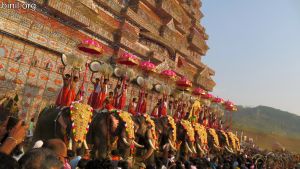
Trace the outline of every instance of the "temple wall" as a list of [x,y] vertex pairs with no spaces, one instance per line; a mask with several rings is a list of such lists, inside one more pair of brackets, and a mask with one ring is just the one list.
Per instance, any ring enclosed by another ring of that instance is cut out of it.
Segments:
[[[135,0],[129,5],[121,1],[113,0],[38,0],[30,2],[36,3],[38,7],[36,11],[28,10],[18,10],[0,9],[0,96],[15,91],[20,95],[22,110],[21,115],[30,117],[34,115],[45,106],[53,103],[62,85],[61,73],[62,65],[60,58],[62,54],[74,54],[83,57],[85,61],[98,60],[110,61],[118,56],[122,50],[135,54],[143,60],[149,59],[163,68],[171,68],[181,75],[187,76],[196,85],[211,91],[215,84],[210,77],[214,72],[201,62],[201,58],[206,52],[208,48],[205,42],[207,36],[200,24],[202,14],[199,10],[201,3],[197,0],[188,5],[184,0],[155,1],[151,0]],[[104,53],[100,56],[89,55],[77,50],[77,45],[83,40],[89,38],[97,39],[103,47]],[[149,91],[148,110],[153,107],[159,95],[153,91]],[[138,95],[139,88],[133,84],[128,89],[128,100]],[[94,87],[87,81],[84,86],[87,90],[86,96],[87,98]],[[111,77],[110,82],[111,91],[115,85],[116,79]],[[87,80],[91,76],[91,72],[87,71]],[[183,66],[178,66],[179,59]],[[152,80],[156,83],[161,83],[161,81]]]

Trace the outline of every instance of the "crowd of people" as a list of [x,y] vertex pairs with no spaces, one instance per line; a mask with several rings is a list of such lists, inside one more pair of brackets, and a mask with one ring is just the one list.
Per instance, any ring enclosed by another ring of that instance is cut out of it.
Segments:
[[[267,152],[262,152],[249,146],[244,146],[242,153],[236,154],[212,154],[201,157],[192,157],[188,160],[184,160],[176,157],[170,153],[168,159],[159,158],[155,159],[155,163],[146,165],[142,161],[128,160],[124,160],[119,155],[118,150],[113,150],[109,159],[91,159],[89,151],[82,152],[78,150],[76,153],[67,149],[66,143],[59,139],[50,139],[46,141],[36,141],[33,145],[26,143],[26,139],[28,130],[28,126],[24,124],[21,120],[12,125],[11,123],[10,117],[4,114],[1,114],[0,125],[0,137],[1,141],[0,150],[0,169],[125,169],[129,168],[146,169],[227,169],[243,169],[266,168],[291,168],[300,169],[299,158],[299,156],[292,155],[285,151],[279,152],[275,155],[273,157],[272,163],[268,164],[266,159],[255,157],[258,154],[264,154],[260,156],[268,154]],[[286,158],[274,158],[279,155]],[[132,161],[136,161],[133,164]]]

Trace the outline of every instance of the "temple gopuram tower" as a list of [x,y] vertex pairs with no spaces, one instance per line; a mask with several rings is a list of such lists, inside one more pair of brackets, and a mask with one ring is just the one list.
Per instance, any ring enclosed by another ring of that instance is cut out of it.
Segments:
[[[205,29],[201,24],[201,19],[203,15],[200,10],[202,4],[200,0],[27,0],[7,2],[1,2],[12,5],[0,8],[0,96],[13,92],[17,92],[21,99],[22,115],[26,116],[36,114],[46,105],[53,103],[62,85],[61,73],[63,66],[61,62],[61,55],[72,53],[88,60],[100,59],[114,65],[114,59],[126,52],[134,54],[142,60],[150,60],[157,65],[158,70],[172,69],[179,75],[185,76],[192,81],[193,85],[201,87],[208,91],[212,91],[215,85],[211,77],[216,73],[202,62],[202,58],[206,53],[208,49],[206,42],[209,36],[205,33]],[[86,54],[76,48],[86,38],[95,39],[101,43],[104,52],[100,57]],[[12,3],[27,3],[29,8],[22,8],[22,4],[13,9]],[[93,89],[92,84],[86,83],[87,97]],[[132,85],[130,94],[137,95],[137,91],[132,90],[136,86]],[[156,93],[152,93],[150,98],[154,98]],[[88,80],[91,75],[88,71]]]

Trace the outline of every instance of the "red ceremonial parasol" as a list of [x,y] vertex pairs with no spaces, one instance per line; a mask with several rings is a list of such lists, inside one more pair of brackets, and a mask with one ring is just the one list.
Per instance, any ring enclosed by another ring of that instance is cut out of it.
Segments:
[[176,79],[177,75],[173,70],[165,70],[161,72],[161,76],[162,75],[169,78],[174,79],[172,80]]
[[193,94],[198,95],[205,95],[206,94],[205,90],[204,90],[201,88],[196,88],[193,90]]
[[185,88],[187,88],[192,86],[192,82],[185,77],[184,76],[182,77],[176,82],[177,86]]
[[213,98],[212,102],[217,103],[222,103],[220,104],[224,103],[224,100],[222,98],[216,97],[214,98]]
[[235,107],[234,103],[228,100],[229,101],[225,101],[224,103],[224,107],[225,105],[226,110],[230,110],[234,108]]
[[78,49],[86,53],[93,54],[99,54],[103,53],[103,48],[98,41],[91,39],[85,39],[87,40],[83,40],[81,44],[78,45]]
[[201,95],[202,98],[209,100],[215,97],[211,94],[209,93],[205,93],[207,94]]
[[140,63],[140,65],[141,69],[142,69],[146,71],[155,71],[156,65],[149,61],[144,61]]
[[118,58],[117,59],[117,63],[125,65],[130,66],[138,65],[139,63],[139,59],[134,55],[126,52],[123,54]]

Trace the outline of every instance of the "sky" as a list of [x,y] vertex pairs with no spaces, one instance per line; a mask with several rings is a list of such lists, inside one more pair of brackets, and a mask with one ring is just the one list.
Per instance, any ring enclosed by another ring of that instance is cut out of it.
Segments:
[[214,89],[213,94],[225,99],[229,99],[239,105],[249,106],[266,105],[300,115],[300,0],[202,0],[202,10],[204,17],[201,21],[202,25],[206,28],[206,32],[209,36],[207,43],[210,48],[206,55],[201,59],[205,64],[215,70],[216,74],[213,78],[217,84]]

